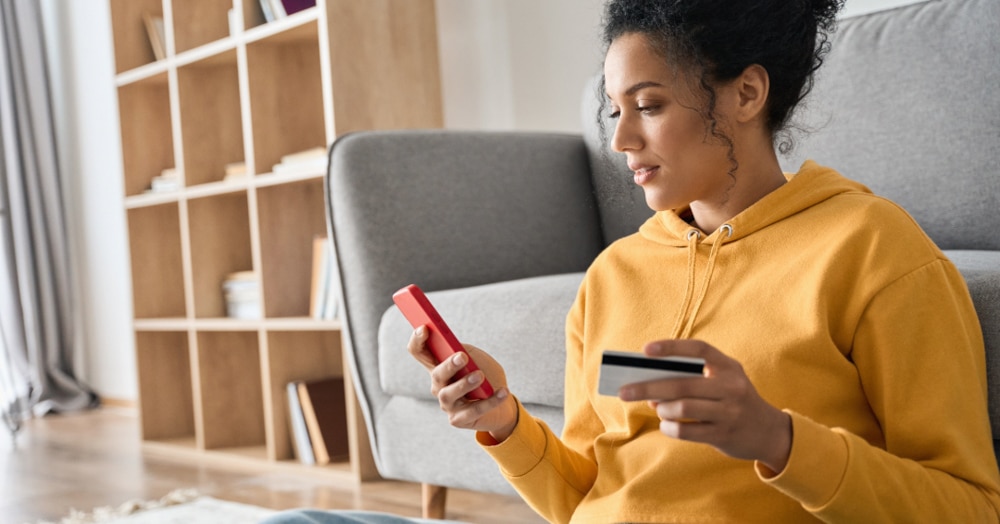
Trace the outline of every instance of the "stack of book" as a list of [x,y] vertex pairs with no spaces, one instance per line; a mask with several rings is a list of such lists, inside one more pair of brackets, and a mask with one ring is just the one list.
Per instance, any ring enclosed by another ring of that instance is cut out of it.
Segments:
[[152,177],[150,188],[146,192],[155,193],[170,192],[180,190],[182,185],[179,174],[176,168],[169,168],[163,170],[159,176]]
[[295,13],[316,6],[316,0],[259,0],[265,18],[267,22],[271,22],[286,17]]
[[337,318],[339,307],[336,292],[333,286],[335,277],[334,258],[329,239],[324,236],[316,236],[313,242],[312,282],[310,297],[310,316],[315,319],[322,320],[331,320]]
[[259,280],[255,272],[251,271],[242,271],[227,275],[223,285],[223,289],[228,317],[239,319],[260,319],[262,315]]
[[246,178],[248,174],[246,164],[245,162],[233,162],[225,165],[225,172],[224,181],[240,180]]
[[347,460],[349,453],[349,444],[347,438],[347,424],[344,381],[340,376],[309,381],[294,381],[287,384],[286,389],[288,399],[293,447],[297,458],[304,464],[324,465],[333,462]]
[[326,148],[320,147],[316,147],[310,149],[286,155],[281,158],[281,162],[273,166],[272,171],[275,175],[298,175],[321,174],[326,170],[328,161]]

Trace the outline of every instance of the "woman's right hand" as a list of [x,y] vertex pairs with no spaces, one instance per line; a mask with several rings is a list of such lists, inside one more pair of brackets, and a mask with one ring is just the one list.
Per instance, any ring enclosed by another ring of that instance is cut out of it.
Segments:
[[[472,345],[462,344],[468,354],[460,352],[439,364],[426,346],[428,336],[426,328],[422,326],[414,331],[408,343],[408,350],[430,373],[432,384],[431,392],[438,398],[441,409],[448,414],[451,425],[460,428],[489,432],[497,442],[502,442],[512,433],[517,423],[518,413],[517,405],[507,388],[505,371],[489,354]],[[484,400],[469,400],[466,395],[480,386],[484,378],[488,379],[494,389],[494,395]],[[456,373],[467,365],[470,356],[480,369],[457,381],[452,381]]]

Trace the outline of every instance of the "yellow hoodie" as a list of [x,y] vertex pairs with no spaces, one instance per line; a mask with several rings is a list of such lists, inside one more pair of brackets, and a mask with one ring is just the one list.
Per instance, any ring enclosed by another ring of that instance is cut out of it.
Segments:
[[[498,445],[484,433],[476,436],[517,491],[540,514],[552,522],[811,522],[997,522],[1000,502],[998,473],[990,433],[982,333],[964,281],[952,264],[901,208],[829,169],[808,161],[791,180],[706,237],[691,232],[696,230],[675,212],[658,212],[635,233],[610,245],[590,267],[567,319],[566,424],[561,439],[520,405],[520,422],[511,437]],[[793,417],[793,444],[787,468],[775,477],[762,465],[727,457],[711,446],[671,439],[658,431],[658,418],[646,402],[627,402],[596,394],[601,352],[605,349],[638,351],[648,341],[680,337],[704,340],[740,362],[763,398]]]

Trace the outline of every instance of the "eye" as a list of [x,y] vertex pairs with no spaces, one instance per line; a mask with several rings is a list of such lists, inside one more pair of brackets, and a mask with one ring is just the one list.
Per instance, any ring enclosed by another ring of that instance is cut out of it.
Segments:
[[645,114],[651,114],[659,110],[661,106],[657,104],[650,104],[648,105],[639,105],[636,107],[636,111]]

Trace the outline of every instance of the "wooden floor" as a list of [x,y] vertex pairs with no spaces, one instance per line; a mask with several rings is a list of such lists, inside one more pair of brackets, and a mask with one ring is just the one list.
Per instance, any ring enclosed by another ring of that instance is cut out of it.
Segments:
[[[57,521],[74,509],[84,511],[103,506],[117,506],[128,501],[158,499],[176,489],[190,488],[215,498],[278,509],[309,507],[329,509],[363,509],[416,517],[420,515],[420,489],[418,485],[386,481],[365,483],[359,489],[334,486],[315,475],[301,475],[286,471],[251,471],[227,469],[216,464],[200,464],[144,453],[140,442],[139,421],[133,410],[122,408],[104,408],[86,413],[52,416],[29,421],[13,442],[8,435],[0,435],[0,522],[16,524],[46,520]],[[473,523],[495,524],[543,522],[520,499],[456,490],[449,490],[447,518]]]

